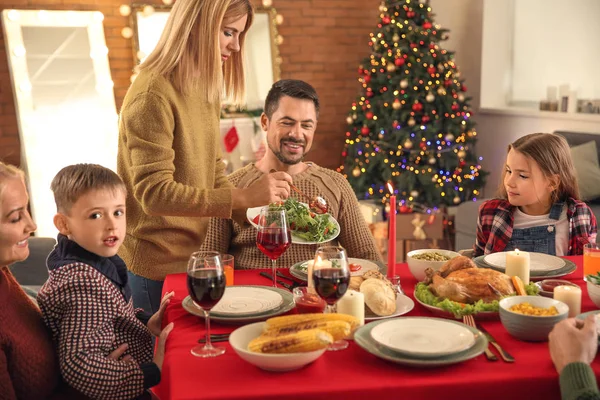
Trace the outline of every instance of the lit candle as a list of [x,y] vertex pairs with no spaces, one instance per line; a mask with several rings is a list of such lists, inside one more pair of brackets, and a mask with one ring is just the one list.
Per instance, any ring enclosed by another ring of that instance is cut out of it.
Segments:
[[[307,266],[307,273],[308,277],[307,286],[309,289],[314,289],[313,274],[314,270],[326,268],[332,268],[332,264],[330,260],[322,260],[319,255],[315,260],[309,260]],[[310,292],[314,292],[313,290]]]
[[522,251],[516,249],[513,251],[506,252],[506,265],[505,274],[509,276],[518,276],[522,280],[525,285],[529,284],[530,280],[530,257],[528,252]]
[[555,287],[554,292],[554,299],[562,302],[568,305],[569,309],[569,317],[575,317],[581,313],[581,308],[582,292],[580,287],[571,286],[565,285]]
[[348,290],[345,294],[337,303],[337,313],[351,315],[358,318],[360,326],[364,325],[364,315],[365,311],[364,300],[364,294],[360,292],[352,290]]
[[389,230],[388,239],[388,267],[387,274],[390,279],[395,276],[396,248],[396,197],[394,193],[392,185],[388,183],[388,188],[391,194],[390,201],[389,222],[388,226]]

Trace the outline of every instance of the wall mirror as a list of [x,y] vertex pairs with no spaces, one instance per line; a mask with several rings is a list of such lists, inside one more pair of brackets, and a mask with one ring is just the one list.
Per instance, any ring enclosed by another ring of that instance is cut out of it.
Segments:
[[57,232],[52,220],[56,209],[50,186],[51,181],[57,172],[66,165],[77,163],[97,163],[116,170],[116,160],[118,133],[117,114],[102,22],[104,17],[98,12],[27,10],[3,10],[2,15],[6,46],[19,127],[22,159],[21,166],[26,172],[30,192],[32,216],[38,226],[37,235],[54,237]]
[[[247,35],[246,48],[246,58],[247,108],[250,110],[262,108],[267,94],[273,83],[280,79],[280,59],[278,45],[282,40],[277,31],[277,14],[275,9],[271,7],[257,7],[253,24]],[[134,4],[130,16],[134,32],[133,37],[134,61],[136,65],[142,62],[145,58],[155,47],[166,23],[171,7],[163,5],[157,6]]]

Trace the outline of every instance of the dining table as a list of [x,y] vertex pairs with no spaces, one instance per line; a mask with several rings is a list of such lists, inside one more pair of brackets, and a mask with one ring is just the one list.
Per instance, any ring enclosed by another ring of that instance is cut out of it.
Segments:
[[[164,400],[205,399],[344,399],[462,399],[560,399],[559,379],[550,357],[548,342],[524,342],[512,337],[505,329],[499,319],[477,321],[516,359],[514,363],[506,363],[498,357],[498,361],[490,361],[482,354],[468,361],[448,366],[428,368],[401,365],[375,357],[352,341],[347,349],[340,351],[328,351],[314,362],[298,370],[286,372],[267,372],[241,359],[227,342],[215,343],[226,348],[225,355],[213,358],[198,358],[189,351],[205,333],[204,319],[189,313],[182,307],[182,302],[187,295],[186,273],[167,275],[162,293],[174,291],[174,295],[164,314],[163,325],[173,322],[174,327],[167,340],[160,384],[154,388],[155,394]],[[582,312],[598,309],[589,298],[583,276],[583,256],[564,257],[577,265],[576,271],[561,278],[577,284],[582,288]],[[258,274],[261,270],[241,270],[235,270],[235,284],[270,286],[272,282]],[[414,300],[413,292],[417,281],[409,271],[407,264],[397,264],[395,270],[400,277],[402,291]],[[415,307],[405,315],[439,318],[415,301]],[[211,321],[211,333],[230,333],[238,327]],[[600,372],[600,362],[598,358],[591,363],[597,377]],[[289,275],[285,267],[280,272]]]

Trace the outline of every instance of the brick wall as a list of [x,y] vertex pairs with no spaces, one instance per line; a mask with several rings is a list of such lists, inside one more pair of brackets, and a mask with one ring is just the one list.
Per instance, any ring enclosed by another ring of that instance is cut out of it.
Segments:
[[[273,0],[273,5],[285,19],[278,30],[285,39],[279,50],[283,59],[282,78],[303,79],[312,84],[320,95],[322,105],[317,135],[309,158],[325,167],[336,168],[340,162],[346,124],[345,120],[350,104],[354,100],[359,87],[357,81],[357,67],[369,51],[367,44],[369,31],[374,28],[377,21],[379,0]],[[64,10],[96,10],[105,14],[104,25],[117,107],[119,108],[129,85],[133,64],[131,40],[122,38],[120,30],[128,24],[128,18],[120,16],[118,7],[129,2],[116,0],[3,0],[1,8]],[[0,160],[18,165],[20,160],[19,135],[3,34],[0,29]],[[148,0],[147,4],[161,4],[160,1]],[[259,0],[254,0],[255,4],[259,4]]]

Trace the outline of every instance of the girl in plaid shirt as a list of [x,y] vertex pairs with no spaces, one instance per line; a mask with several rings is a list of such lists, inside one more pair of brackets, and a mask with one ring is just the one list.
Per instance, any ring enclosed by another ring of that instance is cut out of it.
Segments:
[[535,133],[520,138],[509,146],[502,182],[499,188],[499,198],[484,202],[479,209],[477,236],[474,248],[474,256],[510,250],[517,248],[524,251],[539,252],[559,256],[583,254],[583,244],[596,241],[597,227],[595,216],[587,205],[579,199],[579,190],[569,147],[565,139],[561,136],[553,134]]

